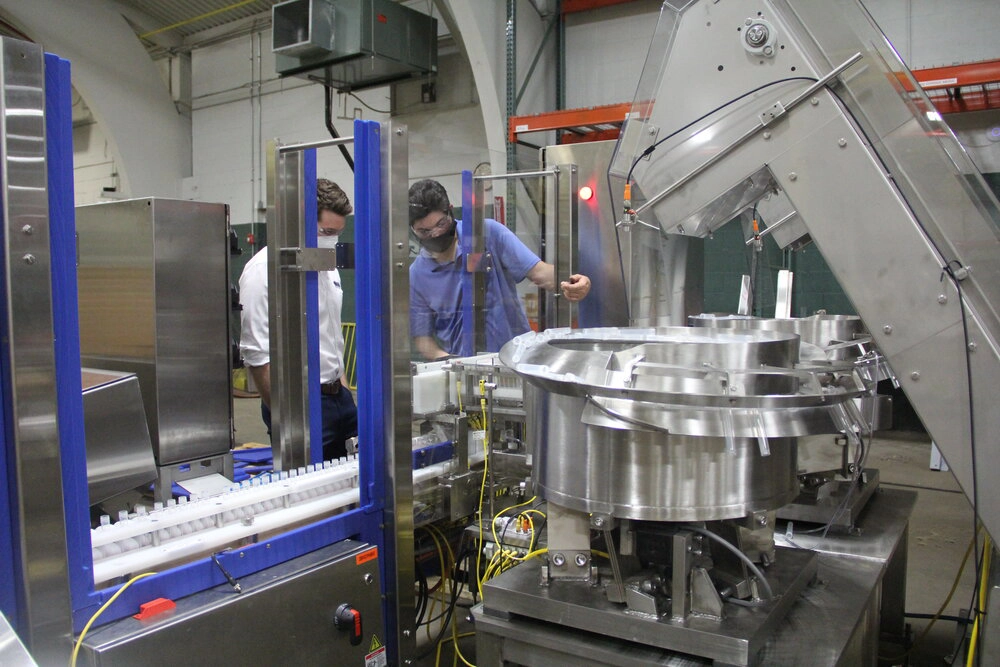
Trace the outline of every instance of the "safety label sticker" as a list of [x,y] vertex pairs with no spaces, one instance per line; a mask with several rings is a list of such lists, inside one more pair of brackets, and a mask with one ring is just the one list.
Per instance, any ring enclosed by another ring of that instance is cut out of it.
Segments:
[[369,652],[365,657],[365,667],[387,667],[387,661],[386,648],[379,640],[376,635],[373,634]]

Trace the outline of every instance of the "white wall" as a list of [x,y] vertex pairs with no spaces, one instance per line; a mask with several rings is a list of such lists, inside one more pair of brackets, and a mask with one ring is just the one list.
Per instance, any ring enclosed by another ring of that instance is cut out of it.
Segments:
[[662,3],[656,0],[642,0],[593,11],[571,14],[566,17],[566,108],[578,108],[632,101]]
[[94,121],[73,124],[74,177],[75,182],[74,195],[75,205],[89,204],[120,196],[120,179],[116,176],[118,167],[112,142],[105,133],[103,126]]
[[[270,49],[270,31],[263,31],[195,50],[192,57],[192,105],[193,175],[184,182],[183,196],[195,199],[230,204],[232,223],[238,224],[264,220],[263,213],[257,210],[257,203],[266,199],[266,159],[264,143],[271,139],[292,143],[325,139],[330,136],[325,126],[323,87],[300,79],[278,79]],[[322,149],[317,156],[318,175],[335,180],[350,193],[353,188],[353,175],[338,149]],[[358,94],[373,108],[388,110],[387,88],[380,88]],[[334,123],[342,137],[353,134],[353,119],[335,118]],[[387,115],[374,113],[362,107],[364,119],[384,119]]]
[[87,130],[87,137],[74,138],[87,155],[85,180],[95,180],[94,165],[106,156],[114,161],[120,181],[120,192],[132,196],[178,196],[182,178],[191,172],[191,136],[189,123],[175,108],[166,85],[135,34],[111,2],[104,0],[3,0],[2,9],[5,15],[44,49],[70,60],[73,86],[86,101],[101,128],[97,131]]
[[1000,3],[995,0],[952,0],[945,2],[938,0],[864,0],[865,5],[910,69],[923,69],[1000,58],[1000,42],[997,38],[997,31],[1000,26]]
[[[194,51],[192,62],[194,173],[184,184],[184,197],[230,204],[233,224],[263,221],[263,213],[257,210],[256,203],[266,198],[264,141],[277,137],[284,144],[329,138],[324,121],[324,95],[322,86],[296,78],[278,79],[271,53],[269,29]],[[406,124],[409,131],[410,177],[439,179],[457,201],[460,196],[460,172],[490,159],[479,100],[468,63],[454,48],[439,55],[436,103],[425,104],[420,101],[421,78],[395,84],[394,100],[387,86],[357,92],[355,96],[335,95],[335,125],[340,135],[353,135],[353,119],[388,120],[390,115],[371,110],[388,111],[394,106],[393,122]],[[336,181],[351,194],[354,177],[338,149],[325,147],[317,152],[318,174]]]

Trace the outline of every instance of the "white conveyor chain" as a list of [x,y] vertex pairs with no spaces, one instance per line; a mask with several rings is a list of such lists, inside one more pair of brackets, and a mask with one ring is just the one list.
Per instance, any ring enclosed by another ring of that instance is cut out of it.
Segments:
[[359,502],[358,461],[353,457],[245,481],[220,495],[198,498],[135,514],[114,524],[101,525],[91,531],[95,586],[129,574],[148,570],[200,555],[206,555],[253,535],[273,531],[325,515]]

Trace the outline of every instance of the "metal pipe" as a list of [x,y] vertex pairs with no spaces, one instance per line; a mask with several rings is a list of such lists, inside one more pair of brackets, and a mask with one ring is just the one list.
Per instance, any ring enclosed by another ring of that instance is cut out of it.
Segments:
[[280,154],[285,154],[295,152],[299,152],[314,148],[320,148],[332,146],[337,146],[345,144],[350,144],[354,142],[354,136],[347,136],[336,139],[331,139],[295,144],[291,144],[280,146],[277,149]]
[[753,236],[746,240],[745,245],[749,246],[759,238],[762,239],[771,234],[777,229],[791,220],[798,214],[794,211],[789,213],[774,223],[770,224],[755,237]]
[[[752,137],[767,125],[763,121],[759,123],[700,165],[696,167],[636,209],[635,214],[640,214],[689,182],[706,170],[721,160]],[[825,87],[827,83],[863,57],[857,52],[829,73],[807,88],[783,107],[785,113],[796,106],[821,88]]]
[[494,398],[493,393],[496,386],[493,374],[491,372],[485,385],[487,400],[487,422],[484,426],[485,430],[485,441],[487,445],[486,452],[486,467],[488,471],[489,479],[489,512],[491,523],[496,516],[494,502],[496,494],[495,490],[494,469],[495,464],[493,435],[494,431],[493,425],[494,419]]
[[549,170],[530,171],[518,172],[509,172],[505,174],[473,176],[473,181],[498,180],[508,180],[521,178],[536,177],[553,176],[558,173],[554,168]]

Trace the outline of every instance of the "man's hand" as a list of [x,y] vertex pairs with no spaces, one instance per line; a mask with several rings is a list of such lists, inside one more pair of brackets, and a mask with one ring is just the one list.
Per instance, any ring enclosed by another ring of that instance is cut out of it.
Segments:
[[580,274],[574,274],[566,281],[561,282],[560,286],[563,296],[570,301],[579,301],[586,297],[590,290],[591,286],[591,281],[587,276]]
[[431,361],[443,360],[452,356],[446,351],[441,348],[434,337],[430,336],[415,336],[413,340],[418,351],[426,360]]

